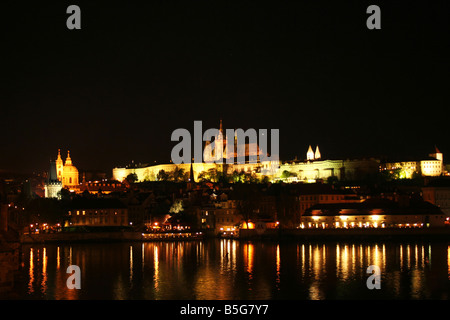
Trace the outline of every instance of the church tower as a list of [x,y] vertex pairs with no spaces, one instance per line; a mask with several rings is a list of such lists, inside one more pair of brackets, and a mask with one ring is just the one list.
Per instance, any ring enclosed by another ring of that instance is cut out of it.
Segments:
[[45,198],[54,198],[61,199],[61,195],[60,192],[62,188],[62,184],[58,179],[57,174],[57,170],[56,161],[50,161],[50,168],[48,178],[45,184],[44,183]]
[[314,160],[314,153],[310,144],[307,152],[307,159],[308,161],[313,160]]
[[56,168],[57,180],[61,182],[62,182],[63,168],[63,161],[60,154],[60,149],[58,149],[58,153],[56,161]]
[[315,160],[320,159],[321,157],[321,156],[318,145],[317,144],[315,154],[314,156]]

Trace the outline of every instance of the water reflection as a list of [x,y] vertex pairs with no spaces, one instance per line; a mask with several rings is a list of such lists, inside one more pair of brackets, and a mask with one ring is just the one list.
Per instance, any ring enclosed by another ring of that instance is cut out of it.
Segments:
[[[448,297],[450,290],[450,245],[446,243],[290,243],[242,242],[229,239],[200,242],[164,242],[61,245],[37,245],[24,247],[22,251],[23,266],[21,270],[24,281],[16,288],[24,298],[43,299],[351,299],[378,298],[423,299]],[[68,289],[65,284],[68,277],[66,270],[70,264],[79,265],[82,273],[82,290]],[[382,271],[381,290],[368,290],[366,285],[368,265],[378,265]]]

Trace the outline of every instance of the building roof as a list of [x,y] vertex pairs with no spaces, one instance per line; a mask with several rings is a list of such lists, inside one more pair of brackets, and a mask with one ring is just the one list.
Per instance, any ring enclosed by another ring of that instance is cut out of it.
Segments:
[[438,177],[440,178],[433,179],[424,187],[435,187],[446,188],[450,188],[450,178],[446,177]]
[[442,214],[442,211],[436,206],[428,202],[421,200],[410,200],[410,206],[400,206],[398,202],[386,199],[369,199],[360,203],[345,203],[317,204],[309,208],[305,211],[304,216],[320,215],[325,216],[354,215],[385,214],[383,215],[398,215],[409,214],[414,215],[437,214]]
[[126,208],[126,205],[118,199],[114,198],[77,198],[72,200],[68,206],[71,209],[117,209]]

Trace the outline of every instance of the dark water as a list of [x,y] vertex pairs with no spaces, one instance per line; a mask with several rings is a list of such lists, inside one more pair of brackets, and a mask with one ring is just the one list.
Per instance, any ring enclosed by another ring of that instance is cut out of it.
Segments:
[[[14,289],[16,296],[22,299],[219,299],[418,299],[448,299],[450,295],[450,245],[446,243],[404,243],[388,242],[384,243],[302,242],[295,243],[255,242],[241,242],[233,240],[209,240],[211,241],[92,244],[56,244],[23,246],[18,280]],[[377,265],[381,270],[381,289],[368,289],[366,283],[368,277],[367,270],[368,265]],[[66,270],[69,265],[79,265],[81,273],[81,289],[68,289],[66,283],[69,275]]]

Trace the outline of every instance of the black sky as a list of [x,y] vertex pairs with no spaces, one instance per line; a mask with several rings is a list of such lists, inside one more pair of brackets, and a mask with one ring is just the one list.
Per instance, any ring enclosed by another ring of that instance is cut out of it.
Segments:
[[[232,1],[207,1],[91,2],[40,1],[32,4],[9,4],[5,6],[2,24],[4,65],[1,115],[0,169],[24,172],[47,170],[49,158],[56,156],[57,149],[70,150],[75,165],[81,170],[99,169],[110,173],[114,166],[135,162],[169,161],[172,147],[171,132],[177,128],[186,128],[193,132],[193,120],[202,120],[204,129],[217,127],[221,117],[225,128],[280,128],[280,151],[282,159],[304,158],[309,144],[319,145],[323,156],[329,158],[376,156],[425,157],[436,145],[450,157],[449,130],[449,112],[450,22],[448,1],[419,2],[317,1],[262,2]],[[72,3],[81,7],[81,30],[68,30],[66,9]],[[366,9],[372,3],[381,7],[381,30],[368,30]]]

